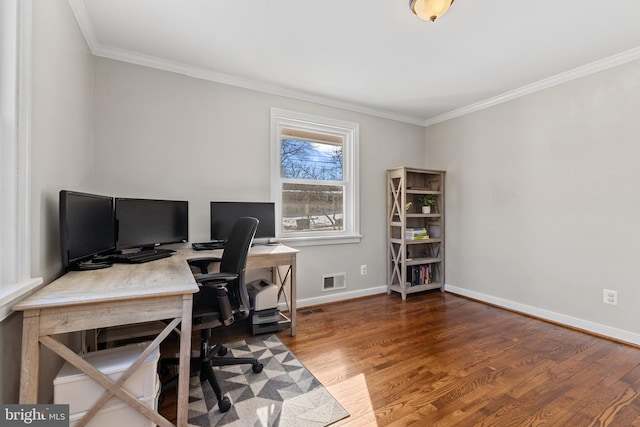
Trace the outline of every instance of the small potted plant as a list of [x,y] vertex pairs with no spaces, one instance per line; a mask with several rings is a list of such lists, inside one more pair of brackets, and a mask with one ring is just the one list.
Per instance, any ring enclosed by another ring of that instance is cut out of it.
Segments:
[[418,201],[422,207],[422,213],[427,214],[431,213],[431,209],[436,205],[437,200],[435,195],[423,195],[418,197]]

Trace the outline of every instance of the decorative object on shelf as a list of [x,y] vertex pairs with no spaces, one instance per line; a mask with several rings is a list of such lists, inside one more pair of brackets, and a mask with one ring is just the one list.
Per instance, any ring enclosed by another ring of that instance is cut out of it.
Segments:
[[437,200],[435,195],[424,195],[419,197],[418,198],[418,202],[421,204],[422,208],[422,213],[425,214],[429,214],[432,212],[432,208],[436,205]]
[[454,1],[455,0],[410,0],[410,7],[413,13],[417,15],[420,19],[434,21],[438,18],[446,13]]
[[408,202],[407,204],[406,202],[405,209],[407,211],[409,211],[413,204],[412,202]]

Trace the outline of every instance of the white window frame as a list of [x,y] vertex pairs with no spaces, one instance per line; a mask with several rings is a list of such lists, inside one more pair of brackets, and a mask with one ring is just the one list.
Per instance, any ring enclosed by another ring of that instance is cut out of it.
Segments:
[[31,0],[2,0],[0,8],[0,135],[2,142],[0,151],[0,322],[12,313],[12,306],[42,283],[42,278],[31,278],[30,211],[29,203],[30,195],[31,64],[32,4]]
[[[275,204],[276,230],[276,240],[295,246],[304,246],[349,243],[359,243],[361,239],[359,213],[360,209],[359,182],[359,124],[330,118],[280,109],[271,108],[271,197]],[[292,129],[316,133],[325,133],[341,136],[343,141],[343,179],[345,183],[343,203],[343,221],[344,229],[339,231],[305,232],[283,235],[282,228],[282,180],[280,170],[281,137],[283,128]]]

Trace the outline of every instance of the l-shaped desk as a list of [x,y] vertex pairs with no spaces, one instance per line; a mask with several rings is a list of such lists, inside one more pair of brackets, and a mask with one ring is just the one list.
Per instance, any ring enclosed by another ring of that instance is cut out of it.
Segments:
[[[83,426],[98,412],[111,395],[115,395],[160,426],[172,426],[170,422],[121,387],[128,378],[176,327],[180,325],[180,359],[177,404],[177,426],[186,426],[188,415],[188,389],[191,346],[191,312],[194,293],[198,292],[198,286],[187,263],[190,258],[220,255],[220,251],[196,251],[184,249],[170,257],[143,264],[118,264],[106,269],[68,273],[14,306],[14,310],[23,312],[23,325],[20,404],[37,404],[41,343],[85,373],[105,388],[103,396],[76,425]],[[57,334],[167,319],[173,319],[123,375],[115,382],[92,366],[70,349],[52,337]],[[251,248],[247,262],[247,270],[271,268],[273,281],[283,287],[289,282],[290,292],[288,302],[292,336],[296,335],[296,256],[298,250],[282,245],[265,246],[257,245]],[[280,266],[289,267],[283,277],[280,272]]]

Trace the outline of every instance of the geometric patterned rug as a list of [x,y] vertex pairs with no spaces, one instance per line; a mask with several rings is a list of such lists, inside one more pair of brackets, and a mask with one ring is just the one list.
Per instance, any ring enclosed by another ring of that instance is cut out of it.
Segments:
[[276,336],[272,335],[265,338],[260,336],[226,345],[229,351],[225,357],[256,357],[264,366],[261,373],[253,373],[251,365],[242,365],[214,367],[216,375],[226,396],[230,398],[232,405],[230,410],[224,414],[219,411],[216,397],[208,382],[200,383],[199,376],[191,377],[190,381],[188,426],[234,426],[295,427],[302,426],[317,427],[327,426],[350,415],[309,371],[302,364]]

